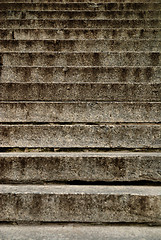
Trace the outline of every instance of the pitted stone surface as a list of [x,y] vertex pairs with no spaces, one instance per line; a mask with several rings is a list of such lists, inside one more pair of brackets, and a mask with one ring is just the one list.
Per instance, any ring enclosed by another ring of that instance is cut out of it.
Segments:
[[8,125],[0,125],[0,147],[21,147],[23,148],[28,147],[35,148],[39,147],[64,148],[104,148],[111,149],[118,148],[118,149],[125,148],[134,148],[153,149],[161,147],[161,126],[156,124],[115,124],[93,124],[95,125],[85,124],[42,124],[44,125],[16,124],[12,125],[6,124]]
[[133,103],[129,102],[50,102],[0,102],[0,121],[4,123],[15,123],[13,122],[22,123],[31,123],[35,122],[40,123],[50,122],[52,123],[57,122],[64,123],[95,123],[102,122],[113,123],[117,122],[124,123],[128,122],[135,123],[159,123],[161,114],[161,103],[154,103],[137,102]]
[[109,226],[92,226],[70,225],[53,225],[45,226],[47,225],[35,226],[8,226],[4,225],[0,227],[0,235],[2,240],[29,240],[27,239],[34,240],[67,240],[71,239],[80,240],[99,240],[97,239],[106,240],[123,240],[121,239],[128,240],[143,240],[141,239],[150,240],[159,240],[161,233],[161,229],[158,227],[137,227],[139,226],[134,227],[124,226],[125,227]]
[[84,152],[69,153],[65,152],[51,153],[46,152],[32,153],[13,153],[0,153],[0,181],[7,183],[12,182],[22,183],[29,182],[39,182],[70,181],[87,181],[88,183],[91,181],[107,181],[109,182],[124,181],[128,182],[133,181],[149,180],[158,182],[161,181],[161,154],[159,153],[137,152],[139,153],[118,152],[114,153],[92,152],[82,153]]
[[[159,228],[142,227],[142,223],[157,225],[161,225],[161,189],[160,185],[161,177],[161,116],[160,111],[161,93],[160,89],[161,65],[160,49],[161,28],[160,1],[104,0],[100,1],[70,0],[65,1],[43,0],[11,0],[7,1],[1,0],[0,7],[0,142],[0,239],[4,240],[13,239],[57,239],[61,240],[76,239],[145,240],[160,240]],[[71,223],[78,222],[82,224],[74,227],[58,225],[51,229],[50,226],[19,226],[15,227],[1,226],[3,222],[32,223]],[[112,225],[108,223],[130,224],[130,226],[122,227]],[[86,223],[105,224],[101,226],[83,225]],[[136,227],[131,225],[140,224]]]
[[161,208],[160,210],[161,198],[160,187],[136,186],[83,186],[51,185],[47,186],[21,185],[14,186],[6,185],[1,185],[0,188],[0,221],[32,221],[55,222],[97,222],[108,223],[112,222],[153,223],[157,224],[161,223]]

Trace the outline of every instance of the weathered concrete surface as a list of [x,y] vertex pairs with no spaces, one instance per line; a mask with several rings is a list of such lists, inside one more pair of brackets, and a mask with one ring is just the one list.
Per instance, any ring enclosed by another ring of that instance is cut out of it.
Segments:
[[17,125],[0,125],[0,147],[49,147],[53,148],[57,147],[64,148],[116,148],[161,148],[161,125],[149,124],[145,125],[139,124],[130,124],[118,125],[113,124],[87,125],[83,124],[63,125],[56,124],[36,125],[30,125],[26,124],[22,125],[21,124]]
[[113,67],[119,66],[126,67],[130,66],[143,67],[148,66],[146,67],[153,66],[161,66],[161,54],[159,51],[153,52],[137,52],[132,52],[65,52],[67,53],[59,52],[38,52],[24,53],[16,52],[12,53],[6,52],[0,54],[0,60],[1,66],[36,66],[40,67],[41,66],[45,67],[46,66],[61,66],[65,68],[71,66],[100,66],[104,67],[115,66]]
[[39,101],[37,100],[46,101],[115,101],[120,102],[124,101],[128,102],[132,101],[153,102],[159,102],[161,99],[161,84],[149,84],[115,83],[55,83],[0,83],[1,92],[0,93],[0,101],[14,101],[18,100],[33,101]]
[[34,51],[41,52],[51,51],[66,52],[86,52],[84,51],[91,52],[100,52],[115,51],[113,52],[120,51],[160,51],[161,49],[161,40],[123,40],[125,41],[119,40],[0,40],[0,52],[16,52],[14,51],[27,52]]
[[161,181],[161,153],[150,152],[141,152],[133,153],[125,152],[105,153],[101,152],[97,153],[93,152],[76,152],[70,153],[66,152],[52,153],[47,152],[33,153],[20,153],[13,152],[9,153],[0,153],[0,182],[7,183],[33,183],[61,181],[73,181],[77,180],[90,182],[91,181],[108,181],[106,182],[121,181],[153,181],[157,182]]
[[99,102],[95,103],[89,102],[51,102],[53,103],[47,102],[0,102],[0,122],[14,122],[24,122],[22,123],[29,122],[61,122],[65,123],[78,122],[86,123],[91,122],[95,123],[102,122],[112,122],[110,123],[118,122],[123,123],[128,122],[139,123],[147,123],[154,122],[158,123],[161,122],[161,103],[133,103],[106,102]]
[[[125,20],[127,19],[121,20],[116,19],[112,20],[92,20],[88,19],[74,20],[51,20],[53,19],[47,20],[40,20],[42,19],[37,20],[33,20],[29,19],[25,20],[21,19],[23,20],[0,20],[0,28],[16,29],[17,28],[23,29],[25,28],[29,29],[34,28],[42,29],[47,28],[45,29],[62,28],[112,28],[160,28],[161,24],[160,19],[148,20]],[[1,8],[1,3],[0,6]]]
[[134,28],[130,29],[126,28],[122,29],[110,28],[100,29],[94,28],[90,29],[90,28],[83,29],[79,28],[78,29],[74,29],[68,28],[70,29],[39,29],[39,31],[36,29],[0,29],[0,39],[9,40],[15,39],[18,40],[39,40],[52,39],[50,40],[57,39],[81,39],[79,40],[88,39],[119,39],[117,40],[124,39],[157,39],[161,40],[161,33],[160,29],[154,28],[142,29]]
[[135,2],[127,3],[128,2],[122,3],[118,2],[106,3],[101,3],[95,4],[97,3],[79,2],[68,3],[60,2],[54,2],[46,4],[44,3],[8,3],[4,2],[6,3],[0,3],[0,9],[3,10],[29,10],[63,10],[67,9],[76,10],[122,10],[160,10],[161,8],[161,3],[159,2],[142,2],[144,3],[138,2],[140,3]]
[[67,240],[71,239],[78,240],[99,240],[97,239],[106,240],[142,240],[140,239],[149,240],[159,240],[161,235],[161,230],[159,227],[131,226],[88,226],[75,224],[69,225],[57,225],[53,225],[29,226],[20,226],[4,225],[0,226],[0,232],[1,240],[59,240]]
[[148,20],[149,18],[154,19],[161,19],[161,11],[139,11],[139,9],[136,11],[109,11],[85,10],[77,10],[73,11],[69,10],[61,11],[56,10],[44,11],[11,11],[0,11],[0,19],[24,19],[74,19],[138,19],[136,20],[142,19],[146,19]]
[[160,207],[161,201],[161,187],[135,186],[87,186],[51,185],[7,185],[0,185],[0,221],[27,221],[60,222],[101,222],[103,223],[118,222],[148,223],[161,224],[161,211]]
[[[105,2],[106,3],[110,3],[108,2],[114,3],[118,2],[125,3],[123,2],[132,3],[130,2],[135,3],[145,3],[149,1],[147,0],[148,1],[144,0],[143,1],[137,0],[133,1],[135,0],[87,0],[89,1],[85,0],[55,0],[57,1],[53,0],[7,0],[8,3],[48,3],[61,2],[59,3],[64,2],[64,3],[73,2],[83,2],[87,3],[100,4]],[[160,0],[156,0],[153,2],[157,3],[160,3]],[[1,3],[6,3],[6,0],[1,0]]]
[[147,67],[105,67],[95,67],[97,66],[89,67],[79,67],[75,66],[65,67],[23,67],[16,67],[4,66],[0,68],[1,75],[0,82],[7,82],[12,83],[16,82],[21,83],[26,82],[30,83],[31,82],[48,82],[46,83],[55,82],[59,82],[59,83],[63,82],[70,83],[77,82],[81,83],[82,82],[95,83],[99,82],[110,83],[110,82],[115,83],[145,83],[160,83],[161,67],[155,67],[151,66]]

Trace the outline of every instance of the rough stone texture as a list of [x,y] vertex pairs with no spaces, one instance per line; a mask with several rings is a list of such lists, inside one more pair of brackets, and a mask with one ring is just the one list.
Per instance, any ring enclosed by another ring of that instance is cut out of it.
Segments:
[[161,201],[161,196],[160,187],[136,186],[86,186],[50,185],[46,186],[36,185],[37,186],[29,185],[0,185],[0,221],[27,221],[60,222],[102,222],[106,223],[115,222],[136,222],[160,224],[161,222],[161,211],[160,207]]
[[0,11],[0,19],[51,19],[100,19],[125,19],[123,18],[132,19],[146,19],[147,17],[147,21],[149,18],[156,19],[160,19],[161,17],[161,12],[159,11],[97,11],[87,10],[89,11],[83,10],[77,10],[73,11],[69,10],[61,11],[55,10],[51,11],[24,11],[26,12],[18,11],[12,11],[12,12],[3,10],[5,11]]
[[128,102],[132,101],[153,102],[159,102],[161,99],[161,84],[144,84],[120,83],[122,84],[116,83],[57,83],[0,83],[1,92],[0,93],[0,101],[18,101],[16,100],[36,101],[40,100],[47,101],[115,101],[120,102],[124,101]]
[[[105,3],[78,1],[71,3],[53,1],[30,3],[24,0],[20,3],[13,0],[10,4],[2,0],[0,4],[0,96],[0,199],[0,222],[10,222],[27,223],[46,222],[114,223],[129,223],[134,224],[141,223],[161,225],[161,189],[159,185],[161,178],[161,137],[160,104],[161,96],[160,85],[161,59],[160,55],[161,19],[160,14],[161,2],[142,1],[132,2],[132,0],[120,2],[104,0]],[[118,239],[153,239],[160,233],[144,229],[140,227],[138,231],[130,230],[124,231],[113,230],[107,235],[109,225],[105,224],[103,232],[90,230],[82,232],[75,239],[94,239],[102,239],[106,236]],[[72,239],[73,230],[60,232],[56,227],[55,239]],[[41,229],[38,234],[34,228],[37,239],[49,239],[52,234],[44,237]],[[5,228],[2,233],[0,224],[0,240],[5,233]],[[34,233],[29,231],[28,239],[34,237]],[[138,182],[144,186],[135,186]],[[11,236],[10,231],[6,237]],[[22,232],[27,236],[25,230]],[[118,186],[113,186],[117,182]],[[149,182],[149,186],[144,185]],[[20,234],[16,233],[20,239]]]
[[66,53],[60,52],[38,52],[24,53],[16,52],[12,53],[6,52],[0,54],[0,58],[1,66],[44,66],[42,67],[49,66],[60,66],[64,67],[64,71],[66,71],[66,67],[75,66],[100,66],[104,67],[111,66],[117,67],[122,66],[122,67],[129,66],[143,67],[148,66],[146,67],[153,66],[161,66],[161,54],[158,50],[157,52],[64,52]]
[[128,3],[113,2],[111,3],[98,3],[78,2],[72,3],[58,2],[54,2],[46,4],[44,3],[0,3],[0,9],[3,10],[22,10],[63,10],[67,9],[76,10],[122,10],[120,11],[127,10],[157,10],[161,8],[161,3],[157,1],[155,2],[142,2],[136,3],[138,2]]
[[128,29],[124,28],[124,29],[109,28],[101,29],[94,28],[82,29],[81,28],[73,29],[69,28],[71,29],[39,29],[39,31],[36,29],[0,29],[0,39],[9,40],[15,39],[18,40],[30,40],[61,39],[78,39],[82,40],[87,39],[112,39],[114,38],[119,40],[122,39],[128,39],[126,40],[133,38],[134,40],[137,39],[161,39],[161,33],[160,29],[154,28],[140,29],[136,28]]
[[63,152],[53,153],[42,152],[40,153],[13,153],[0,153],[0,181],[4,183],[14,182],[21,183],[45,182],[64,181],[72,181],[76,180],[83,181],[105,181],[109,182],[118,181],[138,181],[145,180],[156,181],[161,181],[161,153],[150,152],[142,152],[132,153],[124,152],[108,153],[98,152],[100,153],[91,152],[61,153]]
[[[21,19],[23,20],[0,20],[0,28],[9,28],[14,29],[18,28],[22,29],[26,28],[28,29],[35,28],[42,29],[46,28],[48,29],[59,28],[57,29],[68,28],[134,28],[160,28],[161,24],[160,19],[148,20],[120,20],[116,19],[112,20],[91,20],[87,19],[75,20],[55,20],[51,19],[47,20],[40,20],[42,19],[37,20],[33,20],[29,19],[25,20]],[[1,5],[0,3],[0,7],[1,9]]]
[[35,52],[35,51],[40,52],[46,51],[69,52],[98,52],[115,51],[113,52],[122,51],[157,51],[161,50],[161,41],[157,40],[130,40],[126,41],[118,40],[0,40],[0,52],[13,52],[17,51],[28,52],[32,51]]
[[111,83],[109,82],[116,83],[118,82],[123,83],[129,82],[134,83],[160,83],[161,67],[152,67],[154,66],[146,67],[82,67],[60,67],[16,67],[4,66],[0,68],[1,75],[0,82],[13,82],[11,83],[17,82],[21,83],[30,82],[60,82],[58,83],[65,82],[80,82],[78,83],[85,82],[91,82],[96,83],[98,82]]
[[79,124],[67,125],[65,124],[61,125],[57,124],[35,125],[18,125],[0,125],[0,147],[45,147],[76,148],[89,148],[87,147],[96,148],[161,148],[161,125],[149,124],[145,125],[139,124],[133,124],[115,125],[109,124],[91,125]]
[[[59,3],[64,2],[64,3],[73,2],[82,2],[94,4],[96,5],[97,3],[100,4],[105,2],[110,3],[108,2],[114,3],[119,2],[123,3],[125,2],[129,3],[134,2],[134,0],[55,0],[57,1],[53,0],[7,0],[8,3],[48,3],[61,2]],[[135,0],[135,4],[136,3],[146,3],[147,1],[147,4],[149,0]],[[157,3],[160,3],[160,0],[156,0],[153,2]],[[1,3],[6,3],[6,0],[1,0]]]
[[99,240],[97,239],[106,240],[145,240],[159,240],[161,235],[161,229],[158,227],[150,227],[140,226],[142,227],[134,226],[123,226],[125,227],[117,226],[88,226],[74,225],[76,224],[70,225],[57,225],[53,225],[29,226],[18,226],[4,225],[0,226],[0,232],[1,240],[58,240],[67,240],[71,239],[80,240]]
[[123,123],[127,122],[140,123],[159,123],[161,120],[161,103],[144,103],[112,102],[107,103],[107,102],[58,102],[20,102],[0,102],[0,122],[12,123],[17,122],[21,123],[38,122],[57,122],[70,123],[79,122],[86,123],[90,122],[92,123],[105,122],[109,122],[113,123],[118,122]]
[[0,82],[10,82],[14,83],[15,82],[23,83],[28,82],[60,82],[58,83],[65,82],[80,82],[78,83],[85,82],[101,82],[108,83],[112,82],[113,83],[117,82],[124,83],[128,82],[135,83],[160,83],[161,67],[155,67],[151,66],[147,67],[84,67],[78,67],[74,66],[68,67],[27,67],[16,67],[4,66],[0,67],[1,75]]

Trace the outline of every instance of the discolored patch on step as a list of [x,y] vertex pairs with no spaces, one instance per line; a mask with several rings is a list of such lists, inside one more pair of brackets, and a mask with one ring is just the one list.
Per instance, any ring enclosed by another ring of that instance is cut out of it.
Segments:
[[154,52],[150,54],[151,61],[151,65],[156,66],[159,64],[160,57],[160,53],[158,52]]

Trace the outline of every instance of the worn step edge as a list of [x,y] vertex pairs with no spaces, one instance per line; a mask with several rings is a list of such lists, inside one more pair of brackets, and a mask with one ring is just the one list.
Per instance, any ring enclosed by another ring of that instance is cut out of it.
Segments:
[[121,67],[84,67],[86,66],[78,67],[38,67],[34,67],[30,66],[22,67],[18,66],[16,67],[4,66],[0,68],[0,74],[1,72],[0,82],[16,83],[35,82],[54,82],[69,82],[67,83],[74,82],[101,82],[108,83],[113,82],[117,83],[121,82],[124,83],[128,82],[135,83],[160,83],[161,67],[147,66],[149,67],[129,67],[125,66]]
[[42,51],[51,51],[66,52],[75,51],[73,52],[81,51],[85,52],[86,51],[98,52],[105,51],[145,51],[161,51],[161,40],[123,40],[125,41],[119,40],[61,40],[55,39],[57,40],[0,40],[0,52],[4,52],[9,51],[13,52],[18,51],[29,52],[33,51],[33,52],[37,51],[41,52]]
[[38,19],[40,20],[0,20],[0,28],[4,28],[13,29],[19,28],[21,29],[26,28],[30,29],[31,28],[50,29],[57,28],[61,29],[74,28],[95,28],[97,27],[101,29],[102,28],[160,28],[161,26],[161,22],[158,18],[158,20],[92,20],[88,19],[74,20],[52,20],[54,19],[48,20],[43,20]]
[[46,152],[40,153],[19,153],[14,152],[10,153],[0,153],[0,182],[7,183],[36,183],[64,181],[66,182],[71,181],[85,181],[89,182],[94,181],[114,182],[146,181],[161,182],[161,173],[159,170],[161,167],[161,153],[149,152],[140,152],[134,153],[126,152],[100,153],[94,152],[86,153],[82,152],[66,153],[50,153]]
[[14,101],[18,100],[33,101],[115,101],[120,102],[124,101],[128,102],[132,101],[154,102],[161,102],[161,97],[160,90],[161,84],[143,84],[121,83],[0,83],[1,90],[0,95],[0,101]]
[[105,122],[120,122],[124,123],[128,122],[139,123],[154,123],[161,122],[161,103],[133,103],[119,103],[113,102],[109,103],[101,102],[94,103],[90,102],[68,102],[70,103],[64,102],[15,102],[0,102],[0,123],[15,123],[13,122],[21,123],[25,123],[34,122],[38,123],[49,122],[64,122],[68,123],[75,122],[88,122],[92,123]]
[[6,185],[0,185],[1,206],[0,204],[0,221],[6,222],[13,221],[28,221],[56,222],[92,222],[98,223],[102,222],[104,223],[117,222],[150,223],[157,224],[161,223],[161,209],[160,211],[161,196],[160,187],[154,186],[89,186],[85,185],[81,186],[57,185],[43,185],[45,186],[37,185]]
[[104,240],[123,240],[121,239],[128,240],[137,240],[142,238],[148,240],[158,240],[161,234],[161,230],[159,227],[135,226],[98,226],[72,225],[54,225],[56,224],[47,226],[45,225],[37,226],[24,226],[0,225],[0,235],[3,240],[15,240],[13,239],[29,240],[27,239],[34,240],[62,240],[74,239],[85,240],[83,239],[90,240],[95,240],[99,239]]
[[104,29],[92,28],[94,29],[86,28],[84,29],[80,28],[74,29],[70,28],[68,29],[35,29],[0,29],[0,39],[9,40],[15,39],[18,40],[45,40],[50,39],[48,40],[61,39],[72,39],[76,40],[81,39],[79,40],[90,39],[117,39],[130,39],[132,38],[136,40],[139,39],[161,39],[161,35],[160,28],[144,29],[130,28],[132,29],[121,28],[123,29],[111,28]]
[[93,125],[83,124],[41,124],[43,125],[38,124],[34,125],[28,124],[0,124],[0,148],[17,147],[21,148],[25,147],[32,148],[43,148],[47,147],[56,148],[100,148],[121,149],[125,148],[129,149],[134,148],[143,149],[147,148],[151,149],[160,148],[161,146],[161,124],[98,124]]

